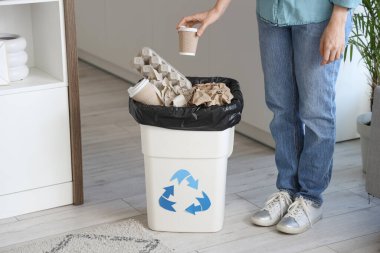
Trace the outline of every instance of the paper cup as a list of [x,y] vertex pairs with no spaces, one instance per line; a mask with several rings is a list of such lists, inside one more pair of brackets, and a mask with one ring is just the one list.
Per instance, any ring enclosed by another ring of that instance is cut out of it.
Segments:
[[179,39],[179,53],[180,55],[184,55],[195,56],[199,37],[197,35],[197,28],[191,28],[182,26],[178,29]]
[[176,107],[183,107],[187,105],[187,102],[185,96],[183,94],[176,96],[173,100],[173,106]]
[[130,97],[136,101],[149,105],[162,105],[162,102],[158,96],[159,91],[158,90],[154,85],[150,83],[148,79],[144,79],[138,83],[134,86],[129,88],[128,91]]

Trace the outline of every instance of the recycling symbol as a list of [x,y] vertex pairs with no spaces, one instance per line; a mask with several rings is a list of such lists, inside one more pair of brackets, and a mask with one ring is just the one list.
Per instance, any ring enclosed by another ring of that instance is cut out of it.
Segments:
[[[178,188],[186,187],[190,189],[196,193],[198,193],[198,187],[199,181],[194,178],[189,171],[182,169],[174,173],[170,180],[171,185],[163,188],[164,190],[163,194],[159,197],[159,205],[165,210],[173,212],[178,212],[173,206],[179,201],[175,202],[170,200],[168,200],[175,196],[175,189],[180,189]],[[194,215],[198,213],[203,212],[209,209],[211,205],[211,201],[207,195],[204,191],[201,191],[202,197],[195,197],[196,201],[184,208],[184,211]],[[186,180],[187,184],[184,182]]]

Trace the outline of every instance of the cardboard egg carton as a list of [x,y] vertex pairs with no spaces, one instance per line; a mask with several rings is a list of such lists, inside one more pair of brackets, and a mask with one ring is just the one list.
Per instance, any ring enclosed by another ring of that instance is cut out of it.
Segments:
[[133,61],[133,64],[136,70],[146,78],[147,78],[151,81],[161,81],[166,78],[174,85],[178,85],[182,88],[187,89],[191,89],[192,85],[190,81],[181,73],[149,47],[143,47],[137,57],[136,55]]

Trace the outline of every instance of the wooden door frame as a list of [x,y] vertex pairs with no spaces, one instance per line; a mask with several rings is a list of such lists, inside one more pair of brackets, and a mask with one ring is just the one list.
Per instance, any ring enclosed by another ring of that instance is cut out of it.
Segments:
[[68,79],[69,106],[70,116],[71,148],[71,161],[72,169],[73,191],[73,205],[82,205],[84,200],[83,191],[82,151],[81,136],[81,130],[80,107],[79,93],[78,70],[78,62],[76,38],[76,33],[74,4],[74,0],[63,0],[64,4],[64,16],[65,24],[66,46]]

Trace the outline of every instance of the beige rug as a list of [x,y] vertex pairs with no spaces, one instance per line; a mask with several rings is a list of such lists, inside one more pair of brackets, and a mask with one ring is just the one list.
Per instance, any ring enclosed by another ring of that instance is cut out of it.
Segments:
[[119,222],[100,225],[67,233],[61,235],[40,239],[12,247],[12,246],[0,249],[0,253],[99,253],[155,253],[167,253],[172,252],[169,248],[162,244],[160,240],[153,238],[149,231],[142,226],[138,221],[131,219]]

